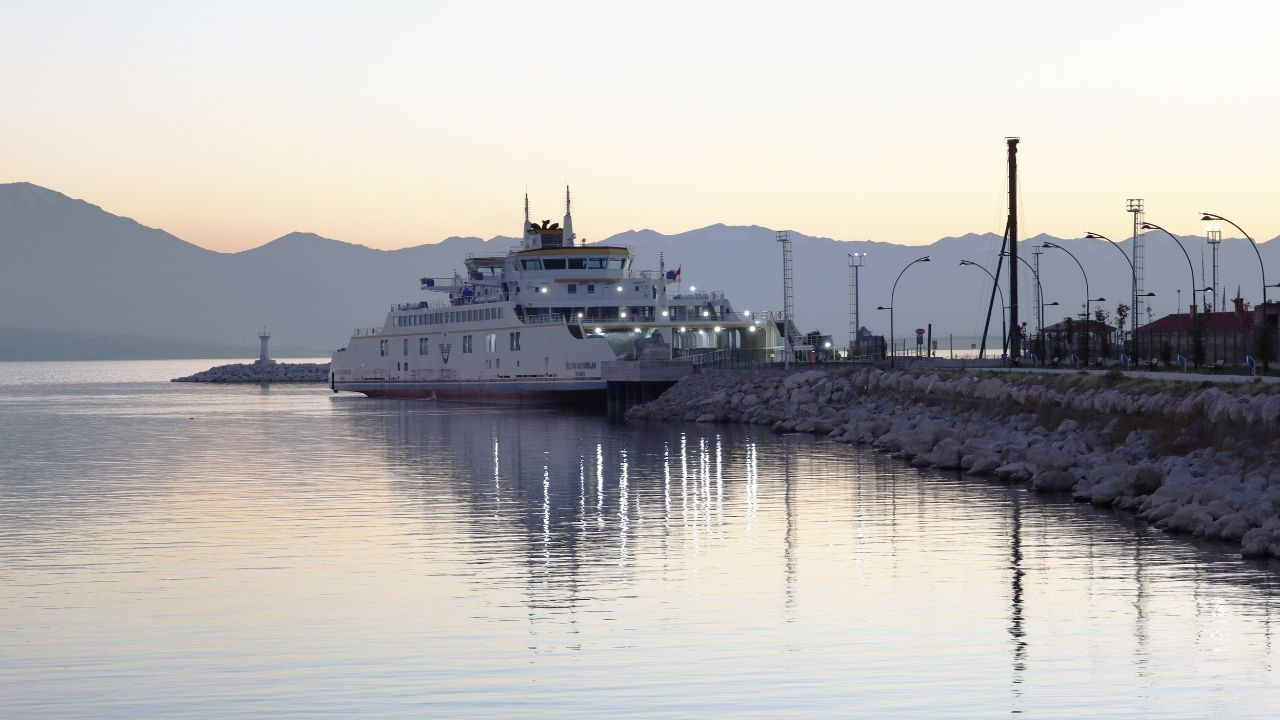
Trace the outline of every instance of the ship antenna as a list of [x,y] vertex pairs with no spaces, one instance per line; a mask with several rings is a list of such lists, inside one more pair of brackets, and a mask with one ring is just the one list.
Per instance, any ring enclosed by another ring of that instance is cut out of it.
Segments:
[[529,205],[529,201],[527,189],[524,196],[524,213],[525,227],[527,227],[530,221]]

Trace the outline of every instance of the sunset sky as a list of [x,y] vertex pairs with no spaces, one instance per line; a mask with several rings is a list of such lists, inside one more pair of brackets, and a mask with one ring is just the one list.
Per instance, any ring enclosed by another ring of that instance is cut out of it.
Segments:
[[559,217],[564,184],[574,186],[576,230],[590,240],[637,227],[673,233],[715,223],[756,224],[839,238],[923,244],[943,236],[1003,229],[1005,135],[1022,137],[1023,235],[1079,236],[1085,229],[1127,237],[1126,197],[1145,197],[1150,219],[1180,233],[1202,232],[1197,209],[1227,214],[1260,239],[1280,234],[1276,173],[1280,168],[1280,56],[1274,51],[1277,5],[1265,3],[1115,2],[763,3],[9,2],[0,28],[5,103],[0,118],[0,181],[30,181],[84,199],[214,250],[240,250],[298,229],[385,249],[432,242],[448,236],[515,234],[526,187],[539,217]]

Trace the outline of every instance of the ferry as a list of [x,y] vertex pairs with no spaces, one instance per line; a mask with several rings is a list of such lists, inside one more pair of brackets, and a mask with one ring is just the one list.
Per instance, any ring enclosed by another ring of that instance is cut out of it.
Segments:
[[526,194],[522,240],[506,254],[467,257],[464,274],[421,278],[421,290],[439,294],[435,299],[393,305],[381,327],[355,329],[347,345],[332,355],[330,385],[334,392],[351,391],[374,397],[589,402],[604,398],[606,364],[648,360],[697,362],[741,348],[780,353],[784,342],[774,313],[737,312],[722,292],[682,291],[682,267],[667,271],[664,258],[657,269],[637,269],[635,252],[627,246],[578,243],[573,230],[570,193],[566,187],[564,224],[531,221]]

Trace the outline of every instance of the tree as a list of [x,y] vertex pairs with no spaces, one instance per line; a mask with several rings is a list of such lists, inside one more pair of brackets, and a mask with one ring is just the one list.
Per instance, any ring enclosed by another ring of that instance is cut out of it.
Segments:
[[[1125,328],[1127,324],[1126,322],[1129,316],[1131,309],[1129,305],[1122,303],[1116,306],[1115,312],[1116,324],[1118,329],[1117,333],[1120,339],[1122,353],[1125,349],[1124,340],[1126,336]],[[1129,353],[1133,354],[1134,348],[1128,348]]]
[[1110,333],[1105,331],[1105,327],[1109,325],[1109,315],[1104,308],[1099,308],[1094,311],[1094,324],[1092,328],[1093,333],[1099,338],[1099,351],[1101,356],[1108,358],[1111,356],[1112,344],[1112,339]]

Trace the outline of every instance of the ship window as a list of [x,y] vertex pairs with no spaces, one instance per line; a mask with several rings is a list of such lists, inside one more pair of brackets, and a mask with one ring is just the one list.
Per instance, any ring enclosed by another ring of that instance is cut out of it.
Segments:
[[618,270],[623,269],[625,260],[621,258],[610,258],[608,261],[608,268]]
[[587,262],[585,258],[569,258],[567,262],[567,267],[572,270],[577,269],[587,269]]
[[388,355],[388,340],[384,339],[380,341],[380,356],[384,357]]
[[525,259],[521,261],[524,270],[538,270],[542,269],[542,261],[538,259]]
[[594,293],[595,291],[595,284],[587,284],[587,293]]
[[571,283],[567,285],[567,292],[570,294],[577,294],[577,284]]
[[543,269],[548,270],[564,270],[566,267],[566,261],[562,258],[547,258],[542,261]]
[[409,353],[409,342],[408,338],[404,338],[402,344],[402,355],[406,357]]
[[499,309],[498,307],[498,318],[501,319],[504,317],[504,309],[500,307]]
[[605,269],[607,266],[607,258],[587,258],[586,263],[586,267],[589,269]]
[[418,355],[425,355],[429,354],[429,339],[425,337],[420,337],[419,342]]
[[492,353],[496,353],[496,333],[489,333],[485,335],[486,352]]
[[472,352],[472,335],[463,335],[463,346],[462,350],[464,354],[468,354]]
[[514,351],[520,351],[520,331],[509,332],[509,350]]

